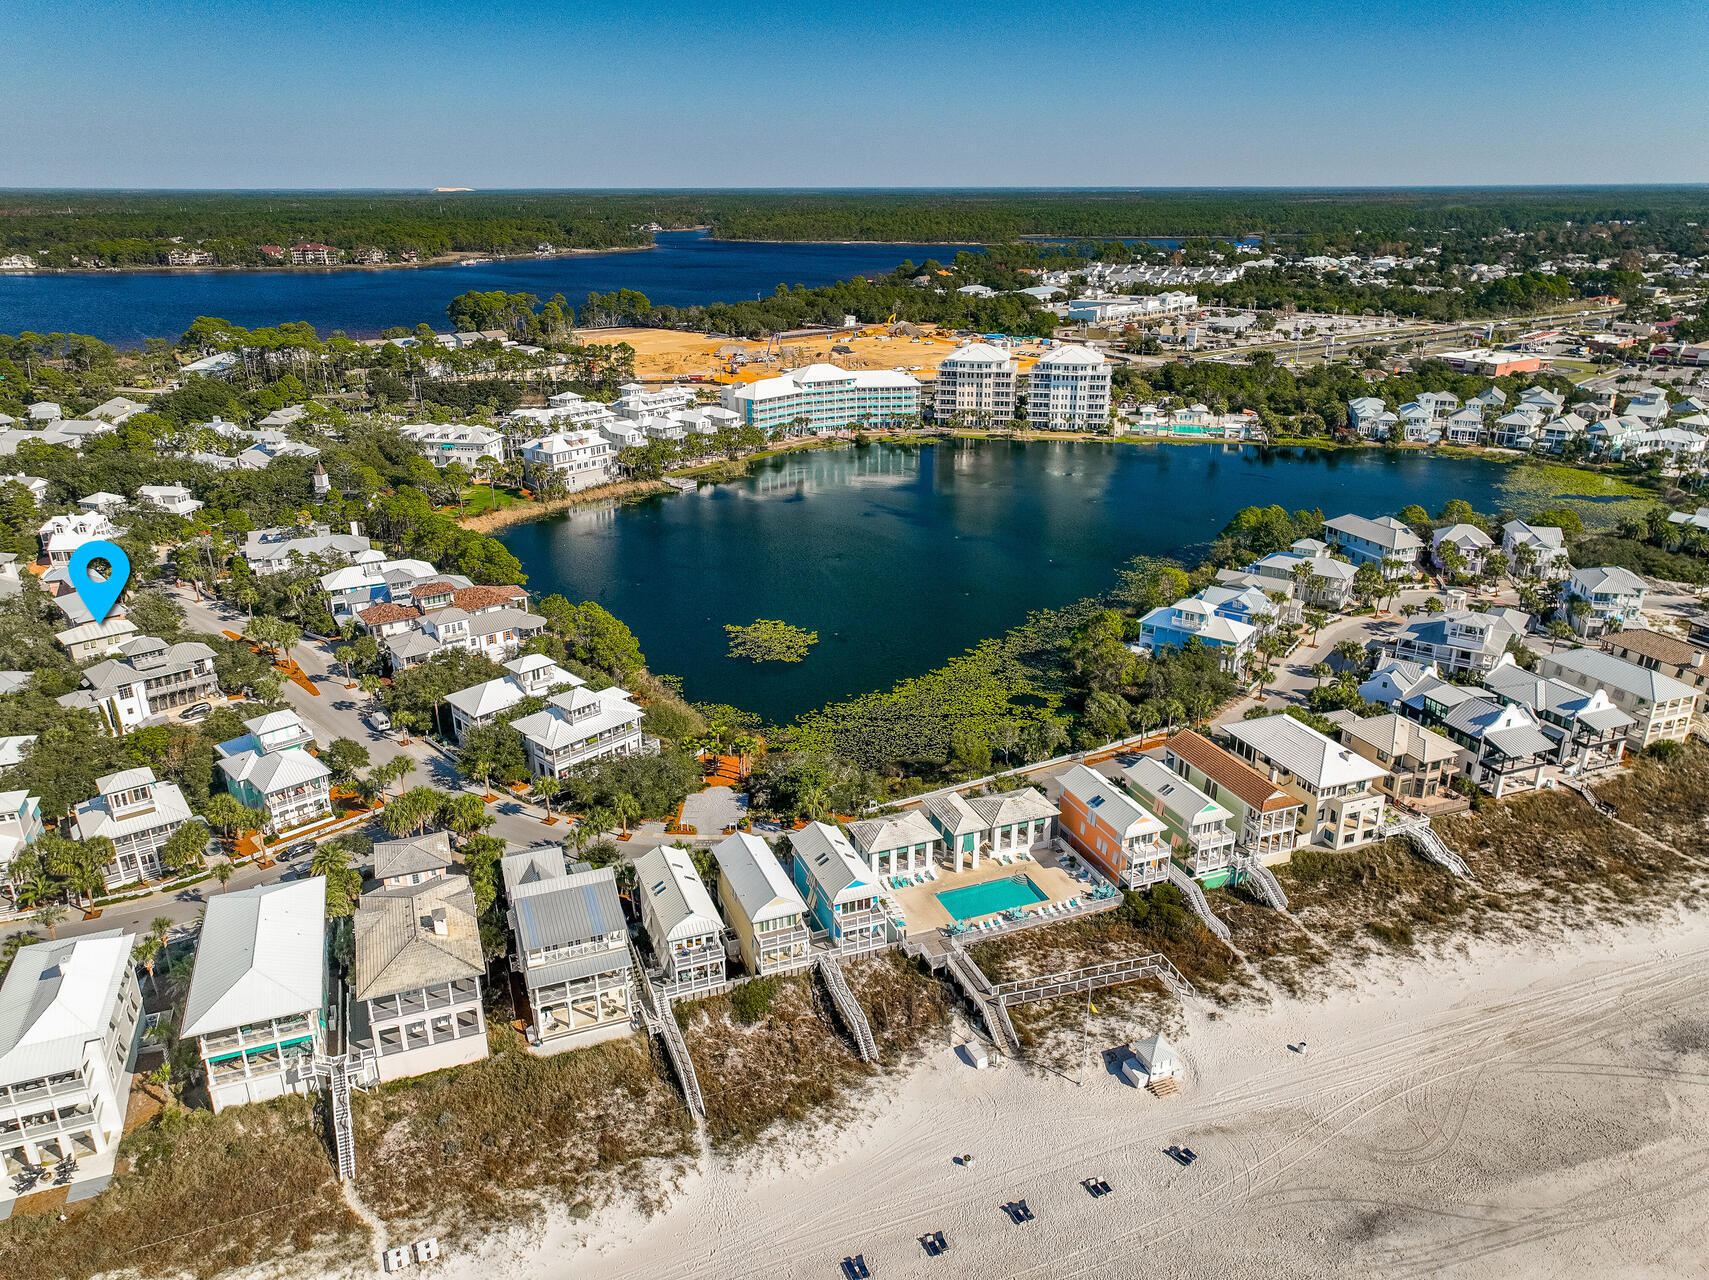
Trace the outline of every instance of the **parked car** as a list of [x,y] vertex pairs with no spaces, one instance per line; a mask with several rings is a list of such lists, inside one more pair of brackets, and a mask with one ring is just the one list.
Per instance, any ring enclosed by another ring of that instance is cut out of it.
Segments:
[[285,860],[292,860],[304,856],[312,857],[316,849],[314,841],[301,841],[289,847],[281,857]]
[[367,722],[375,731],[383,733],[391,729],[391,722],[387,713],[382,710],[375,710],[368,715]]
[[213,709],[210,703],[204,701],[195,703],[185,709],[179,718],[186,723],[196,723],[207,719],[213,714]]

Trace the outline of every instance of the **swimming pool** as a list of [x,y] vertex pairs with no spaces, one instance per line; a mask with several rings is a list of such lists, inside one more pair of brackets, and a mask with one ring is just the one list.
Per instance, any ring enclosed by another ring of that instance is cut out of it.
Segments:
[[1024,874],[945,891],[934,895],[955,920],[962,921],[999,913],[1017,907],[1028,906],[1049,900],[1049,895],[1041,890]]

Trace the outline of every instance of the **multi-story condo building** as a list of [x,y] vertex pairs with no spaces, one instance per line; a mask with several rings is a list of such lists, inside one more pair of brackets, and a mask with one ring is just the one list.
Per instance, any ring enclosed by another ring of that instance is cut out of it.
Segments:
[[638,754],[649,749],[651,742],[641,734],[642,709],[632,702],[627,692],[615,687],[599,691],[578,687],[552,697],[544,710],[512,721],[511,725],[522,737],[530,769],[535,776],[554,775],[560,777],[576,765],[605,756]]
[[318,876],[218,894],[208,901],[179,1036],[196,1039],[205,1070],[213,1110],[312,1090],[315,1084],[314,1059],[324,1046],[324,1008],[326,1001],[325,878]]
[[1237,838],[1232,826],[1233,813],[1156,758],[1142,757],[1123,771],[1124,786],[1163,822],[1172,857],[1196,879],[1211,886],[1223,884],[1233,876]]
[[113,843],[114,859],[104,870],[106,886],[110,889],[141,880],[162,878],[160,851],[174,831],[194,817],[176,782],[157,781],[152,770],[144,765],[97,778],[98,796],[74,806],[73,835],[81,841],[105,836]]
[[1167,878],[1170,857],[1169,845],[1162,839],[1164,824],[1124,791],[1085,765],[1076,764],[1061,776],[1058,828],[1076,852],[1122,889],[1141,889]]
[[541,486],[548,475],[557,477],[569,492],[609,483],[616,475],[616,456],[612,444],[598,430],[581,430],[551,435],[526,442],[521,451],[526,472],[531,485]]
[[275,835],[331,816],[330,770],[313,755],[314,736],[294,711],[284,710],[243,721],[250,733],[217,745],[217,765],[225,777],[228,791],[245,806],[262,809],[266,815],[266,829]]
[[1638,750],[1660,741],[1683,742],[1689,733],[1701,696],[1696,688],[1681,681],[1598,650],[1579,649],[1540,656],[1537,673],[1587,691],[1605,689],[1614,705],[1634,719],[1626,731],[1630,747]]
[[1371,563],[1377,565],[1385,577],[1390,579],[1409,575],[1416,570],[1423,547],[1422,541],[1408,525],[1388,515],[1375,519],[1349,514],[1324,522],[1324,540],[1329,547],[1346,555],[1355,566]]
[[621,386],[619,397],[611,406],[615,414],[632,419],[660,416],[693,408],[697,398],[694,389],[684,386],[664,386],[650,389],[640,383],[628,383]]
[[938,368],[933,400],[934,415],[938,420],[1007,421],[1015,416],[1018,379],[1017,365],[1007,352],[989,344],[977,342],[962,346],[941,362]]
[[1101,430],[1109,424],[1111,401],[1111,367],[1103,355],[1084,346],[1065,345],[1038,359],[1030,373],[1027,400],[1027,419],[1033,427],[1055,429]]
[[[1647,588],[1643,579],[1626,568],[1605,566],[1579,569],[1570,573],[1562,588],[1562,615],[1581,636],[1594,636],[1639,619]],[[1582,609],[1575,607],[1582,602],[1586,607]]]
[[828,364],[815,364],[774,377],[726,387],[722,394],[722,407],[736,414],[742,424],[755,427],[767,435],[800,434],[862,426],[889,426],[915,418],[921,411],[921,384],[909,373],[886,370],[847,370]]
[[1303,802],[1274,784],[1268,777],[1199,734],[1187,730],[1170,738],[1165,746],[1164,763],[1171,771],[1195,785],[1206,797],[1230,810],[1237,848],[1257,858],[1264,866],[1287,862],[1298,844]]
[[825,934],[833,946],[848,953],[879,949],[887,943],[889,920],[879,901],[878,890],[845,835],[838,828],[819,822],[813,822],[789,835],[792,852],[792,878],[805,903],[815,931]]
[[393,1080],[479,1060],[488,1054],[480,985],[486,968],[473,890],[466,877],[441,876],[415,886],[373,890],[363,895],[355,913],[355,950],[349,1036],[350,1049],[372,1062],[374,1079]]
[[515,943],[511,962],[527,993],[531,1015],[530,1044],[537,1053],[547,1053],[628,1034],[634,1029],[633,986],[633,954],[612,868],[567,870],[560,846],[544,845],[506,855],[500,865],[509,903],[508,920]]
[[95,1158],[109,1153],[122,1138],[142,1004],[131,951],[136,937],[117,930],[25,946],[18,951],[0,988],[0,1171],[9,1181],[29,1166],[52,1166],[68,1158],[92,1163],[81,1175],[86,1178],[110,1173],[112,1167],[97,1169]]
[[806,922],[806,905],[763,839],[750,833],[738,832],[727,837],[712,850],[719,867],[718,899],[736,937],[743,963],[749,974],[762,975],[792,971],[811,963],[811,938]]
[[112,735],[123,735],[152,719],[201,702],[215,700],[220,693],[213,649],[197,640],[168,644],[152,636],[135,636],[118,644],[119,656],[90,665],[83,673],[84,687],[59,699],[62,705],[87,707],[98,712]]
[[1225,725],[1232,751],[1268,777],[1273,784],[1302,801],[1301,828],[1310,843],[1333,848],[1351,847],[1376,840],[1386,807],[1385,795],[1373,785],[1387,770],[1289,715],[1279,714]]
[[462,464],[474,473],[484,473],[489,466],[504,461],[505,449],[504,437],[497,431],[487,427],[471,424],[421,424],[400,426],[397,430],[414,444],[422,456],[439,468],[444,468],[454,461]]
[[686,850],[675,846],[658,846],[635,858],[636,888],[642,923],[653,949],[654,958],[672,994],[702,991],[722,984],[725,979],[725,953],[722,940],[723,923]]

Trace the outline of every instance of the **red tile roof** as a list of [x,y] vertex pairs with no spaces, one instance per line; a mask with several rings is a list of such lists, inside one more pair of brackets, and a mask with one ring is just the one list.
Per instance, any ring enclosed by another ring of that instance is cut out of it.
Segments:
[[454,606],[472,613],[508,605],[526,598],[526,594],[521,588],[511,585],[493,585],[489,586],[473,586],[455,590],[452,598]]
[[1298,806],[1301,802],[1278,788],[1267,778],[1236,757],[1194,732],[1184,731],[1168,739],[1166,747],[1189,764],[1228,790],[1249,807],[1264,812]]
[[376,626],[411,620],[422,616],[422,611],[414,606],[402,606],[389,602],[383,602],[358,611],[357,616],[365,625]]

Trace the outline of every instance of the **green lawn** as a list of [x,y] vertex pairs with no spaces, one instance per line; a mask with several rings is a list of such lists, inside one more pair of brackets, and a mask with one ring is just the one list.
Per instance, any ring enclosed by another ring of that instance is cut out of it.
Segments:
[[465,491],[465,516],[474,516],[497,510],[503,510],[518,505],[524,501],[517,490],[502,486],[496,488],[496,503],[493,490],[484,484],[472,486]]

